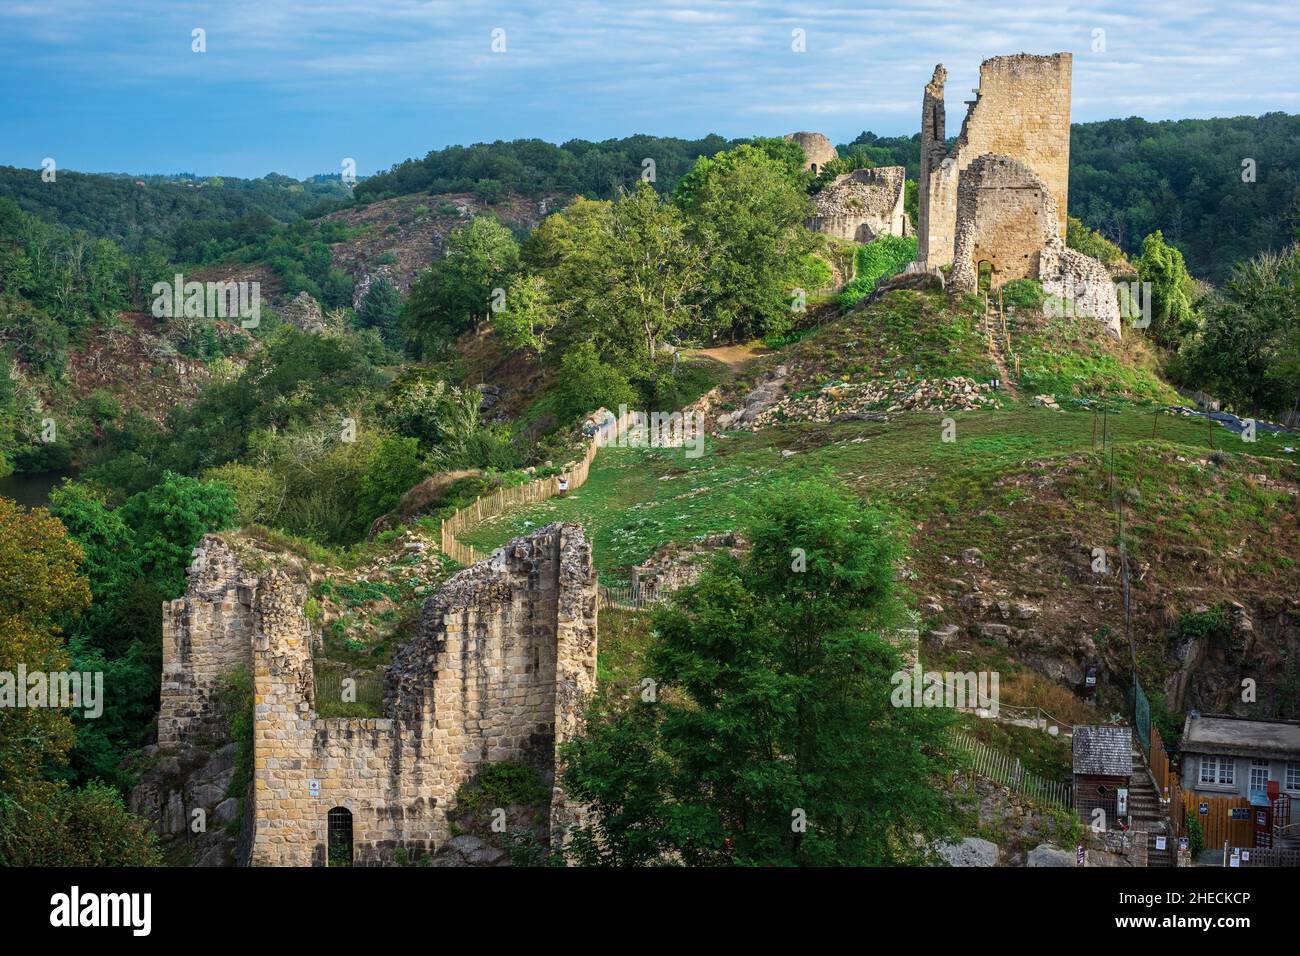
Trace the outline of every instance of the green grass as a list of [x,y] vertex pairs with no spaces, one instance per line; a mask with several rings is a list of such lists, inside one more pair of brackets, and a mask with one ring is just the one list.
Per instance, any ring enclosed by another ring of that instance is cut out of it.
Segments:
[[[920,521],[942,512],[964,518],[963,527],[991,545],[1006,537],[1005,529],[970,514],[973,506],[984,506],[991,487],[1006,476],[1040,471],[1049,463],[1078,455],[1091,456],[1094,467],[1073,482],[1079,506],[1109,513],[1110,497],[1096,492],[1096,471],[1102,456],[1093,450],[1095,424],[1100,440],[1101,420],[1088,411],[1056,411],[1022,406],[956,415],[957,441],[940,441],[941,417],[914,413],[886,423],[790,424],[759,434],[740,434],[709,440],[703,456],[689,460],[680,449],[601,449],[586,485],[567,496],[505,514],[466,532],[462,539],[481,550],[495,548],[509,538],[553,521],[581,522],[593,540],[599,573],[618,577],[663,544],[738,527],[750,502],[774,480],[829,472],[855,487],[865,497],[893,507],[903,516]],[[1203,420],[1160,415],[1155,418],[1156,438],[1152,441],[1153,413],[1129,407],[1109,413],[1105,427],[1117,450],[1117,475],[1154,504],[1147,520],[1167,520],[1175,513],[1225,527],[1246,513],[1271,514],[1273,506],[1237,477],[1230,485],[1243,500],[1229,509],[1209,497],[1197,502],[1195,493],[1164,500],[1169,481],[1168,466],[1155,467],[1160,454],[1207,455],[1210,438]],[[1280,439],[1263,440],[1251,446],[1215,425],[1214,442],[1232,460],[1244,451],[1283,458]],[[1207,478],[1186,467],[1179,468],[1176,486],[1204,492]],[[1012,509],[1029,491],[1000,490],[999,510]]]

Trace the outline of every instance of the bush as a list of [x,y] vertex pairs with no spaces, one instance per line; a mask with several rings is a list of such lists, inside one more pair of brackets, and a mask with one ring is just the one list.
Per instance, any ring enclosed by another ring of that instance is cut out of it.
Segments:
[[1188,810],[1186,814],[1186,827],[1188,832],[1190,853],[1194,859],[1204,850],[1204,832],[1198,814],[1192,810]]
[[1035,310],[1041,307],[1045,299],[1045,294],[1040,283],[1032,279],[1017,279],[1006,283],[1000,290],[1001,297],[1005,306],[1027,311]]
[[92,783],[81,789],[59,788],[50,799],[22,807],[12,803],[0,805],[0,866],[101,867],[158,866],[162,863],[156,835],[149,830],[147,822],[129,813],[116,790],[103,784]]
[[640,397],[625,375],[615,367],[603,363],[590,342],[584,342],[569,351],[563,358],[557,379],[555,409],[559,422],[567,424],[601,407],[616,411],[621,403],[634,407]]
[[861,247],[857,255],[857,275],[841,292],[839,301],[842,307],[851,308],[874,289],[880,279],[891,276],[901,271],[917,257],[917,238],[885,235]]

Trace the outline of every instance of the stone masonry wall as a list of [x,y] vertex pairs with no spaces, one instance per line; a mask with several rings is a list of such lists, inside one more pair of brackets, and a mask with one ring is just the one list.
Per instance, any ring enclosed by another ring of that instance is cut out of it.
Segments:
[[1062,53],[1049,56],[1018,55],[993,58],[982,62],[979,87],[951,153],[944,149],[943,89],[947,72],[939,65],[925,91],[922,113],[921,177],[919,181],[919,238],[918,261],[930,269],[951,263],[956,232],[958,182],[961,171],[982,154],[1006,155],[1028,166],[1046,186],[1056,203],[1059,236],[1064,238],[1067,212],[1070,108],[1072,55]]
[[[413,855],[434,851],[450,837],[447,815],[457,791],[484,763],[507,760],[531,764],[554,785],[557,746],[580,731],[582,710],[595,685],[597,636],[596,582],[589,545],[578,525],[555,524],[510,542],[494,556],[459,573],[426,601],[412,638],[395,652],[389,671],[382,719],[320,718],[316,715],[310,627],[304,611],[305,584],[282,569],[247,575],[228,546],[216,537],[205,538],[184,599],[170,605],[168,664],[171,685],[165,705],[173,740],[202,725],[211,709],[209,689],[219,673],[250,659],[254,685],[254,782],[250,812],[253,820],[248,862],[254,865],[301,866],[326,864],[329,810],[342,807],[351,812],[354,864],[392,863],[398,847]],[[559,844],[583,813],[556,787],[551,802],[551,841]],[[183,668],[186,662],[204,664],[202,681]]]
[[869,242],[881,235],[906,236],[911,229],[904,208],[906,168],[898,166],[856,170],[839,176],[816,195],[815,213],[808,223],[810,230],[860,242]]
[[983,155],[974,160],[959,176],[957,227],[951,276],[952,286],[963,291],[977,290],[979,265],[987,261],[993,269],[992,289],[1014,279],[1039,277],[1039,258],[1041,250],[1062,246],[1062,241],[1056,231],[1057,213],[1055,202],[1042,181],[1026,166],[1005,156]]
[[256,578],[242,572],[233,553],[217,537],[207,535],[196,549],[184,597],[164,603],[162,625],[163,655],[158,738],[160,747],[199,742],[223,731],[215,709],[214,694],[219,677],[239,665],[251,665],[252,599]]

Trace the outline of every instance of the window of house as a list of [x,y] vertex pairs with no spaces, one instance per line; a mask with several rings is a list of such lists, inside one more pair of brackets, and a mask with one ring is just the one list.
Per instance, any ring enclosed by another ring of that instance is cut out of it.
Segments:
[[1250,775],[1249,790],[1266,790],[1269,777],[1269,767],[1270,765],[1268,760],[1252,759],[1250,767]]
[[1286,766],[1286,788],[1290,790],[1300,790],[1300,762],[1294,761],[1289,761]]
[[1205,756],[1201,758],[1200,767],[1200,775],[1199,782],[1203,784],[1212,784],[1216,782],[1218,758]]
[[1201,784],[1213,784],[1232,785],[1234,781],[1234,763],[1231,758],[1206,756],[1201,758],[1200,779]]

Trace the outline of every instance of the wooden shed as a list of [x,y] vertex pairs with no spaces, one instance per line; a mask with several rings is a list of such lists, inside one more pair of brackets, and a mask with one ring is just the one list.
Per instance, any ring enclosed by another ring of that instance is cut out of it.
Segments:
[[1092,811],[1099,806],[1106,814],[1105,826],[1112,827],[1119,816],[1128,814],[1128,809],[1119,805],[1120,791],[1128,792],[1133,771],[1132,732],[1131,727],[1116,725],[1081,725],[1074,728],[1072,740],[1074,806],[1085,823],[1092,824]]

